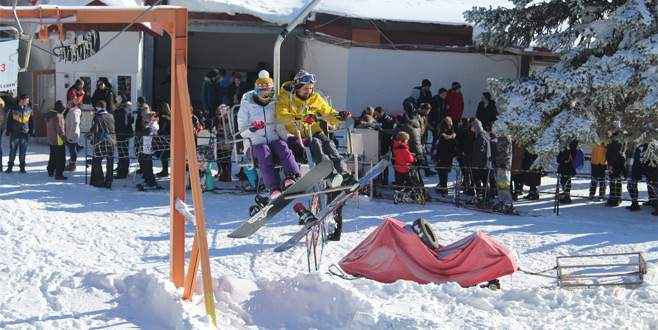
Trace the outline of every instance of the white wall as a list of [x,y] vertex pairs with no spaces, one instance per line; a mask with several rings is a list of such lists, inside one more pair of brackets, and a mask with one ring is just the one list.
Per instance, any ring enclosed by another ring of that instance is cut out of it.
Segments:
[[349,74],[348,70],[349,64],[349,48],[339,47],[313,40],[306,39],[301,46],[301,58],[302,68],[317,75],[318,80],[317,89],[324,95],[329,97],[333,106],[338,109],[346,109],[347,107]]
[[419,85],[424,77],[432,81],[432,93],[435,94],[442,87],[449,89],[452,81],[460,81],[465,100],[465,116],[474,116],[482,92],[486,91],[486,81],[488,77],[511,78],[518,78],[520,67],[520,57],[508,55],[487,55],[476,53],[392,50],[353,47],[345,48],[313,40],[306,40],[302,55],[304,68],[317,74],[319,82],[318,87],[332,96],[335,107],[339,109],[347,109],[358,115],[368,105],[381,105],[388,113],[398,113],[402,111],[402,102],[410,93],[412,88]]
[[[138,96],[141,95],[143,58],[142,53],[142,32],[125,32],[120,35],[107,46],[98,53],[85,60],[76,63],[56,61],[56,96],[58,100],[65,100],[68,88],[75,82],[77,75],[83,74],[93,76],[108,76],[111,80],[115,94],[117,90],[117,82],[116,80],[118,75],[132,75],[131,91],[133,104]],[[108,40],[114,36],[117,32],[100,32],[100,41],[101,45],[105,44]],[[96,79],[92,80],[92,93],[95,88]]]

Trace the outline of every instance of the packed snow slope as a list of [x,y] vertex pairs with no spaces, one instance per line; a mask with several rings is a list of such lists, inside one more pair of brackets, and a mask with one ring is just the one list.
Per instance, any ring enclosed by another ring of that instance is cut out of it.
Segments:
[[[473,211],[444,204],[412,205],[394,205],[389,201],[361,199],[359,206],[352,202],[345,209],[345,226],[342,240],[327,245],[321,272],[307,273],[305,249],[301,246],[280,255],[272,249],[299,228],[290,209],[283,212],[249,239],[229,239],[226,235],[246,218],[252,196],[205,194],[209,246],[217,311],[221,329],[445,329],[478,328],[520,329],[541,328],[592,329],[658,329],[658,222],[647,209],[634,213],[575,198],[573,204],[562,209],[559,217],[552,214],[552,200],[547,196],[536,202],[519,205],[520,210],[542,216],[504,216]],[[28,157],[28,174],[0,174],[0,329],[7,329],[206,329],[211,327],[198,294],[192,303],[179,301],[179,292],[168,282],[169,226],[168,192],[139,193],[133,189],[133,179],[115,181],[113,190],[99,189],[84,184],[84,168],[80,169],[65,182],[53,182],[45,173],[47,150],[44,146],[32,145]],[[380,224],[385,215],[409,222],[421,216],[430,221],[442,244],[449,244],[479,229],[516,251],[522,269],[543,270],[554,266],[557,255],[642,251],[650,267],[644,285],[636,288],[557,289],[553,280],[519,273],[501,278],[503,290],[493,291],[476,287],[464,288],[452,283],[423,285],[402,281],[386,285],[365,279],[347,281],[326,274],[327,266],[338,261]],[[583,194],[588,185],[586,181],[575,181],[575,193]],[[188,226],[188,251],[192,241],[192,228]]]

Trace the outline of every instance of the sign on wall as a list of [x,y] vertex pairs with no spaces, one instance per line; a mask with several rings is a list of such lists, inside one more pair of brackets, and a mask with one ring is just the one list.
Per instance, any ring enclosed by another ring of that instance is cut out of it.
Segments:
[[0,41],[0,91],[12,91],[17,89],[17,80],[19,68],[18,55],[18,47],[19,40],[12,40]]
[[79,35],[75,33],[67,33],[67,39],[62,42],[61,46],[55,47],[53,50],[54,55],[58,57],[60,62],[80,62],[96,54],[100,48],[100,36],[98,31],[91,30],[82,33]]

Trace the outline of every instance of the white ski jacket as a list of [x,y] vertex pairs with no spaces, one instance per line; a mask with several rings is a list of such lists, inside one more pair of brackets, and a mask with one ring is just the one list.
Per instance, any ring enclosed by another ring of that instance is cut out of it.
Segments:
[[[254,99],[254,91],[250,91],[243,95],[237,117],[238,125],[238,129],[244,139],[249,138],[253,145],[267,144],[282,139],[286,139],[290,135],[283,125],[276,121],[275,116],[275,101],[272,101],[265,106],[258,104]],[[265,121],[265,128],[252,132],[249,129],[251,123],[257,121]]]

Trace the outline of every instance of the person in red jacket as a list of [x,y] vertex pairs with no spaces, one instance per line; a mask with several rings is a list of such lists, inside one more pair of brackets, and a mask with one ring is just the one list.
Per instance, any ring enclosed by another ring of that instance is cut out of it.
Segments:
[[410,137],[408,133],[402,131],[397,133],[392,145],[392,150],[395,161],[394,162],[395,177],[396,185],[401,186],[412,186],[412,181],[409,172],[410,167],[414,162],[414,157],[410,151],[408,144]]
[[448,92],[446,100],[448,104],[448,108],[447,115],[451,117],[453,123],[459,122],[463,115],[464,109],[464,100],[463,95],[461,92],[461,86],[459,82],[452,82],[451,88]]

